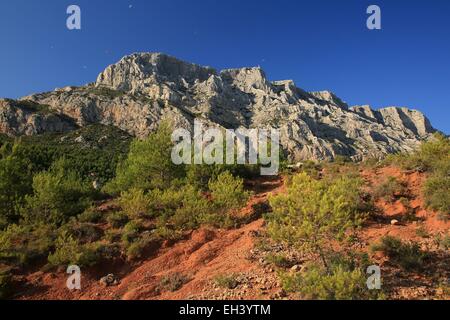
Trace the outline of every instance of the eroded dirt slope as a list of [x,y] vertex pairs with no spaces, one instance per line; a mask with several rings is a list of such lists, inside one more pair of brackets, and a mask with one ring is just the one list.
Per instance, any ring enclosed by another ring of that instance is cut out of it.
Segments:
[[[186,239],[174,244],[166,244],[147,259],[136,264],[123,264],[103,266],[83,273],[82,291],[69,291],[65,284],[67,277],[64,269],[59,272],[48,273],[40,271],[27,273],[19,279],[22,284],[17,299],[292,299],[298,297],[284,293],[278,280],[276,268],[268,262],[258,246],[266,225],[261,217],[240,228],[232,230],[219,230],[202,228],[191,233]],[[377,219],[372,219],[366,223],[360,235],[361,248],[368,251],[369,246],[383,236],[392,235],[408,241],[413,239],[433,255],[425,271],[420,273],[404,272],[389,263],[388,259],[379,253],[371,257],[382,266],[384,283],[388,288],[389,297],[403,299],[448,298],[448,293],[440,287],[441,282],[450,277],[450,260],[448,252],[442,251],[435,238],[449,233],[450,223],[439,220],[437,214],[424,208],[421,190],[425,178],[423,174],[415,172],[405,172],[392,167],[377,169],[365,169],[359,171],[370,190],[380,184],[385,177],[394,176],[405,184],[408,194],[406,206],[404,199],[388,202],[382,199],[376,200]],[[286,191],[283,179],[279,178],[275,180],[259,180],[250,182],[250,186],[255,192],[248,205],[241,211],[241,215],[251,215],[256,205],[266,203],[268,195]],[[170,278],[175,275],[182,275],[184,280],[180,288],[173,291],[161,285],[163,278]],[[236,284],[229,288],[218,286],[213,280],[222,275],[233,275]],[[116,285],[106,287],[99,283],[99,279],[109,273],[114,273],[120,282]],[[283,246],[272,246],[268,251],[279,252],[295,257],[295,253],[285,252]],[[289,268],[298,270],[303,262],[298,262]],[[412,211],[414,219],[410,219]]]

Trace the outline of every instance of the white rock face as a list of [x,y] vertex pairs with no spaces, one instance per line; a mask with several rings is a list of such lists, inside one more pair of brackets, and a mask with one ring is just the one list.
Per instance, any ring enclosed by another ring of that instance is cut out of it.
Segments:
[[[210,125],[228,128],[265,128],[274,127],[280,129],[282,146],[292,160],[317,159],[331,159],[338,155],[345,155],[357,160],[372,156],[379,157],[392,152],[411,151],[435,131],[426,117],[418,111],[405,108],[391,107],[375,111],[368,106],[356,106],[351,108],[334,94],[327,91],[309,93],[299,88],[290,80],[270,82],[261,68],[245,68],[224,70],[219,72],[211,68],[188,63],[160,53],[141,53],[124,57],[117,63],[106,68],[98,77],[96,83],[81,87],[68,87],[51,92],[24,97],[21,101],[28,100],[41,105],[47,105],[51,112],[72,119],[78,126],[99,123],[116,126],[138,137],[145,137],[156,128],[162,119],[169,119],[174,125],[192,129],[193,120],[198,117]],[[52,114],[34,121],[35,113],[12,109],[5,99],[0,105],[0,131],[11,135],[36,134],[48,131],[72,130],[68,123],[57,121]]]
[[11,136],[24,135],[34,135],[49,132],[65,132],[73,130],[77,128],[75,122],[71,119],[62,114],[58,114],[45,110],[46,106],[39,106],[32,103],[23,102],[6,99],[0,99],[0,132]]

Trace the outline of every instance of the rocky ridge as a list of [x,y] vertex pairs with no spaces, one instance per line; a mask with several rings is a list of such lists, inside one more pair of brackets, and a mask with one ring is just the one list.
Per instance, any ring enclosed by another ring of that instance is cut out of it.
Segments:
[[219,72],[212,68],[185,62],[161,53],[137,53],[122,58],[118,63],[108,66],[98,77],[96,82],[80,87],[67,87],[44,93],[29,95],[18,100],[0,99],[0,132],[11,136],[32,135],[48,132],[67,132],[86,125],[97,123],[115,126],[137,137],[144,137],[154,130],[163,119],[170,119],[174,126],[181,126],[191,130],[194,118],[199,118],[209,125],[227,128],[279,128],[281,135],[281,145],[291,160],[318,159],[332,159],[338,155],[348,156],[357,161],[369,157],[381,157],[386,154],[396,152],[409,152],[435,132],[428,119],[419,111],[396,107],[374,110],[369,106],[349,106],[330,91],[307,92],[297,87],[293,81],[269,81],[261,68],[244,68],[223,70]]

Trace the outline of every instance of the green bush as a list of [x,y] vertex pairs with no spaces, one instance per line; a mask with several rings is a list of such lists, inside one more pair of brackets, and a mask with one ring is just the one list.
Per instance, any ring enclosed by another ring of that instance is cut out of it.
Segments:
[[221,211],[224,212],[241,208],[247,203],[250,193],[244,190],[243,185],[243,180],[239,178],[236,178],[228,172],[226,171],[218,175],[217,179],[211,180],[208,185],[210,190],[213,202],[216,208]]
[[9,223],[18,221],[20,207],[23,203],[24,197],[32,192],[32,176],[29,163],[24,159],[20,157],[10,155],[0,159],[0,218],[4,226]]
[[288,187],[287,194],[280,194],[269,198],[270,205],[273,209],[272,213],[267,215],[269,235],[276,241],[280,241],[315,254],[321,259],[326,268],[329,264],[327,258],[334,250],[330,245],[335,241],[341,242],[347,238],[348,232],[353,230],[361,224],[364,217],[359,211],[361,204],[361,180],[344,176],[332,181],[315,180],[303,172],[293,177],[292,184]]
[[188,165],[186,168],[186,182],[191,185],[192,185],[198,189],[204,191],[208,191],[208,182],[213,179],[217,177],[223,170],[224,166],[212,165],[200,164],[202,165],[197,165]]
[[81,180],[76,173],[65,169],[65,160],[61,159],[54,164],[50,170],[38,174],[33,177],[33,196],[26,196],[26,204],[22,211],[23,218],[29,223],[35,223],[40,222],[60,225],[66,222],[69,218],[77,215],[81,213],[90,206],[91,200],[92,190],[89,185]]
[[143,190],[133,188],[129,190],[122,192],[119,199],[119,203],[124,213],[127,214],[130,219],[134,219],[144,217],[149,215],[150,207],[150,198],[145,195]]
[[436,173],[429,178],[427,180],[425,184],[423,194],[424,192],[425,203],[427,207],[440,213],[439,216],[441,219],[445,221],[449,219],[450,209],[450,170],[449,173],[446,175],[440,173]]
[[13,224],[3,231],[0,231],[0,262],[10,263],[22,265],[28,264],[35,260],[43,258],[47,256],[52,247],[55,235],[55,230],[50,226],[45,224],[25,225],[19,225]]
[[71,236],[65,232],[58,237],[55,242],[55,251],[48,256],[48,260],[51,265],[56,266],[64,265],[77,264],[81,257],[81,253],[79,249],[79,243]]
[[189,281],[189,279],[184,275],[180,273],[173,273],[162,277],[160,281],[160,285],[159,285],[161,289],[168,290],[174,292],[180,289],[183,285]]
[[301,172],[304,172],[313,178],[318,179],[323,168],[323,165],[314,161],[310,160],[308,160],[303,162],[302,163],[300,169]]
[[77,220],[80,222],[92,223],[96,223],[100,222],[103,218],[103,214],[94,207],[90,207],[87,209],[82,213],[77,216]]
[[154,234],[161,239],[166,240],[173,241],[177,241],[183,238],[183,233],[179,230],[177,230],[170,226],[166,224],[166,222],[162,220],[158,220],[158,225],[156,229]]
[[235,274],[230,274],[232,275],[218,275],[215,277],[214,278],[214,283],[218,286],[222,288],[229,289],[231,290],[236,288],[239,284],[239,280],[238,282],[237,277]]
[[104,239],[109,242],[112,243],[119,242],[121,241],[122,231],[121,229],[113,229],[109,228],[105,231],[105,235]]
[[336,155],[334,158],[333,162],[340,165],[344,165],[352,162],[351,158],[347,156],[341,155]]
[[134,221],[131,221],[127,223],[123,229],[121,238],[123,242],[127,245],[128,245],[134,242],[139,236],[140,230],[141,232],[142,227],[138,222]]
[[12,278],[12,277],[10,273],[6,271],[0,270],[0,300],[5,300],[9,298],[12,292],[11,284]]
[[406,270],[412,270],[419,269],[423,267],[424,261],[428,255],[420,249],[419,244],[414,242],[406,243],[402,242],[400,239],[390,236],[386,236],[381,239],[380,243],[372,246],[372,251],[381,251],[389,257],[391,261],[400,266]]
[[192,186],[187,185],[182,187],[173,187],[166,190],[162,190],[156,189],[151,191],[148,195],[150,202],[150,209],[152,216],[156,217],[159,223],[161,235],[165,233],[170,236],[171,232],[167,227],[168,224],[175,230],[188,230],[197,228],[199,224],[204,223],[204,218],[208,213],[212,211],[210,203],[202,193]]
[[450,249],[450,234],[448,234],[441,236],[442,235],[438,235],[435,239],[436,244],[442,249],[447,251],[448,250]]
[[419,159],[420,164],[423,170],[430,171],[437,171],[441,168],[443,163],[448,163],[450,159],[450,140],[446,137],[440,133],[436,133],[431,141],[422,144],[418,153],[417,156]]
[[171,220],[171,221],[177,229],[186,230],[191,230],[197,228],[202,221],[203,223],[203,217],[211,211],[210,204],[206,198],[198,191],[192,187],[188,187],[184,189],[185,191],[185,196],[182,202],[180,207],[176,209]]
[[449,217],[450,207],[450,199],[448,196],[450,189],[450,139],[442,134],[436,133],[432,139],[426,142],[422,143],[421,147],[415,152],[411,154],[400,154],[389,156],[386,162],[393,164],[399,165],[403,168],[409,170],[415,170],[423,172],[429,172],[429,177],[426,182],[423,189],[423,193],[426,204],[428,208],[439,212],[441,218],[446,221]]
[[134,140],[131,144],[129,153],[127,157],[117,168],[115,179],[105,186],[105,191],[112,193],[119,193],[134,188],[141,189],[145,191],[157,188],[161,189],[165,189],[171,186],[174,180],[183,178],[185,176],[184,167],[175,165],[171,159],[171,155],[173,144],[171,140],[171,129],[169,123],[161,123],[157,131],[151,134],[145,140]]
[[168,216],[172,215],[174,211],[180,207],[183,201],[186,196],[185,187],[172,187],[165,190],[155,189],[149,192],[148,196],[150,200],[150,209],[152,214],[157,217],[168,215]]
[[373,298],[377,298],[377,294],[369,291],[366,285],[366,278],[362,271],[358,269],[352,270],[348,270],[340,266],[334,267],[330,272],[319,266],[310,264],[304,272],[292,274],[293,273],[284,273],[281,278],[283,288],[288,292],[296,292],[300,294],[302,298],[306,299],[321,300],[365,300]]
[[289,268],[294,266],[294,265],[293,261],[292,261],[284,256],[285,255],[277,254],[269,254],[266,258],[267,261],[272,264],[279,268]]
[[376,187],[374,191],[374,196],[377,198],[381,198],[389,202],[394,202],[397,196],[401,196],[407,194],[407,189],[404,183],[400,182],[397,178],[390,176],[386,180]]
[[422,238],[429,238],[430,236],[430,235],[425,227],[426,226],[420,225],[415,231],[416,235]]
[[433,138],[428,141],[421,144],[420,148],[411,154],[397,154],[388,156],[385,162],[396,165],[400,165],[403,169],[410,170],[414,170],[423,172],[428,171],[433,172],[437,170],[445,163],[449,161],[450,149],[450,142],[448,138],[440,133],[436,133]]
[[49,254],[48,258],[48,262],[53,266],[58,266],[77,265],[81,267],[84,266],[92,266],[98,262],[97,247],[93,244],[89,244],[84,246],[80,245],[78,241],[72,236],[67,232],[63,231],[55,241],[55,251]]
[[187,185],[180,188],[171,188],[163,191],[159,190],[154,190],[148,194],[150,201],[150,205],[153,216],[157,218],[158,224],[158,233],[163,237],[168,236],[178,238],[179,231],[196,229],[201,224],[223,226],[229,216],[223,213],[224,208],[219,208],[212,203],[201,191],[197,190],[194,186]]
[[114,212],[110,214],[109,214],[107,218],[107,222],[111,225],[112,228],[118,228],[122,227],[129,221],[129,217],[123,212]]
[[114,99],[122,96],[126,93],[124,92],[119,90],[115,90],[107,87],[93,87],[89,89],[89,93],[96,95],[103,96],[105,97]]
[[154,240],[152,237],[148,236],[144,236],[135,241],[128,246],[126,251],[127,257],[129,260],[133,260],[141,258],[143,258],[144,254],[145,251]]
[[91,243],[97,241],[101,239],[103,235],[103,230],[99,227],[92,223],[86,222],[80,222],[74,219],[73,219],[68,223],[59,229],[62,231],[66,231],[81,243]]
[[95,243],[91,244],[91,252],[95,253],[94,259],[95,258],[98,262],[102,259],[107,261],[111,261],[116,259],[120,257],[121,254],[120,245],[116,244],[107,244],[100,242]]

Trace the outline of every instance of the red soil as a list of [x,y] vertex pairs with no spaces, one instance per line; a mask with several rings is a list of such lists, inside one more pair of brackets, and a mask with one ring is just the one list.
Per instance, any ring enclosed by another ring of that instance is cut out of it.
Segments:
[[[238,273],[257,277],[276,278],[274,271],[266,268],[248,258],[249,254],[255,246],[255,233],[264,230],[264,220],[260,218],[236,230],[216,230],[205,228],[192,232],[188,238],[173,245],[160,248],[152,257],[135,265],[126,263],[116,266],[107,266],[108,273],[104,269],[88,270],[82,274],[82,291],[69,291],[66,286],[67,275],[64,270],[55,273],[33,272],[18,278],[23,284],[17,297],[19,299],[183,299],[216,298],[210,293],[221,289],[212,287],[211,280],[218,275]],[[377,186],[385,177],[394,176],[405,182],[409,191],[409,204],[421,222],[402,222],[397,225],[391,225],[391,219],[401,220],[407,209],[398,201],[390,204],[380,199],[376,204],[384,220],[368,223],[363,229],[361,235],[363,246],[367,249],[369,245],[385,235],[393,235],[405,240],[419,241],[423,246],[431,246],[433,236],[447,234],[450,229],[450,223],[438,220],[437,214],[425,209],[421,195],[421,188],[426,177],[422,174],[415,172],[405,172],[392,167],[375,170],[364,170],[360,173],[369,186]],[[242,209],[241,215],[251,214],[253,205],[265,202],[269,194],[286,191],[282,179],[274,180],[260,179],[249,184],[255,193],[246,208]],[[418,298],[430,294],[431,286],[426,276],[414,275],[419,283],[400,284],[395,298]],[[179,272],[189,279],[178,291],[172,292],[158,288],[162,277]],[[271,298],[270,294],[280,290],[279,283],[268,288],[244,290],[239,299],[266,299]],[[105,287],[98,283],[101,277],[112,272],[121,280],[118,286]],[[441,263],[441,273],[448,278],[449,273],[448,256]],[[419,223],[432,236],[428,239],[421,238],[417,233]],[[387,258],[375,255],[382,265]],[[424,293],[420,291],[423,286],[427,288]]]

